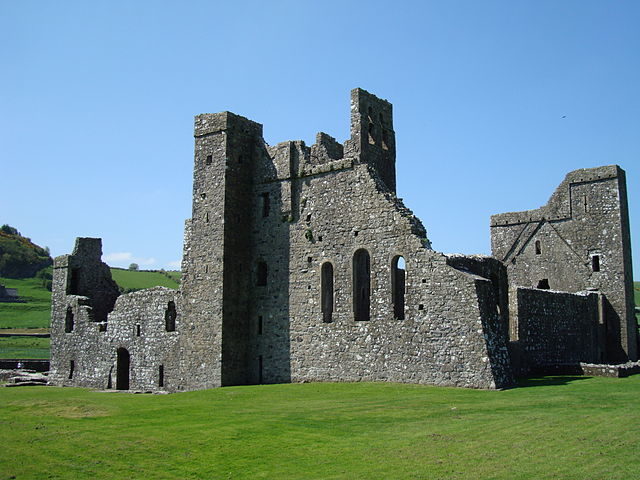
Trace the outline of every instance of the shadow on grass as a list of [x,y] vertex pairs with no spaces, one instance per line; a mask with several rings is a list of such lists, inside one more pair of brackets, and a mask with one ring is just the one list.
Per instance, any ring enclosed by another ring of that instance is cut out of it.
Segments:
[[515,387],[520,388],[547,386],[566,385],[575,381],[590,379],[592,377],[586,376],[545,376],[541,377],[534,377],[518,379]]

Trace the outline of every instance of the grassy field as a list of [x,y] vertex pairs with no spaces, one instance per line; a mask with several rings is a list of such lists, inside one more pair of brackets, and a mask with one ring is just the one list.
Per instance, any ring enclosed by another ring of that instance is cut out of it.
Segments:
[[163,286],[176,289],[179,287],[180,272],[167,272],[163,273],[154,271],[132,271],[130,270],[111,268],[112,277],[121,288],[128,289],[140,289],[149,288],[155,286]]
[[45,338],[22,336],[15,336],[13,337],[0,337],[0,358],[23,359],[48,359],[50,355],[50,338]]
[[638,479],[640,444],[637,433],[640,428],[640,375],[624,379],[553,377],[525,381],[520,388],[500,392],[379,383],[333,384],[296,384],[236,387],[169,395],[141,395],[94,392],[82,389],[42,387],[0,388],[0,442],[0,479],[123,479],[555,479]]
[[[0,278],[0,283],[9,288],[17,288],[19,296],[26,302],[22,303],[0,303],[0,329],[6,332],[48,332],[50,324],[51,300],[51,293],[42,286],[41,280],[36,278],[24,279],[18,279]],[[164,272],[130,271],[119,269],[112,269],[112,276],[121,288],[128,290],[148,288],[155,286],[179,287],[180,272]],[[15,337],[0,337],[0,358],[49,358],[49,339],[43,338]]]
[[4,285],[8,288],[17,288],[19,295],[26,303],[0,303],[0,329],[13,328],[48,328],[50,321],[51,299],[51,293],[42,286],[42,281],[36,278],[18,279],[0,278],[0,284]]

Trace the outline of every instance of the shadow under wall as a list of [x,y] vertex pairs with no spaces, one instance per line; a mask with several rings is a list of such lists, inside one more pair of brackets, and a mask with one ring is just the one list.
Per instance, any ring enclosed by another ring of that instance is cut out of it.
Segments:
[[481,320],[484,334],[486,349],[492,374],[496,388],[506,388],[512,386],[515,381],[513,367],[510,356],[508,336],[509,321],[506,294],[506,289],[494,281],[484,282],[476,281],[476,292],[481,313]]
[[616,310],[611,304],[605,294],[603,301],[603,315],[605,338],[605,346],[606,350],[605,355],[606,360],[611,363],[623,363],[628,360],[628,356],[622,347],[621,319]]

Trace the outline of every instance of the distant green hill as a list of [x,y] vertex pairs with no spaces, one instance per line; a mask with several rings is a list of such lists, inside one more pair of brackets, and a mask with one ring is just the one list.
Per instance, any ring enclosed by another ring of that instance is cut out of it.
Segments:
[[31,278],[39,271],[51,265],[53,261],[47,250],[35,244],[28,238],[22,236],[18,230],[6,224],[0,227],[0,277],[19,278]]
[[124,292],[128,292],[158,286],[163,286],[176,289],[179,288],[180,272],[170,271],[171,272],[161,271],[138,271],[115,268],[111,268],[112,278]]

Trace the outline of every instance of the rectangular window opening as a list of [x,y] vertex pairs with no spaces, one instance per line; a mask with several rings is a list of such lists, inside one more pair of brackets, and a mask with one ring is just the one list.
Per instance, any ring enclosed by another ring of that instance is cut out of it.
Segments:
[[261,194],[262,210],[262,217],[268,217],[270,212],[270,201],[269,194],[270,193],[266,192]]
[[600,270],[600,255],[592,255],[591,259],[591,263],[592,271],[595,272],[599,272]]

